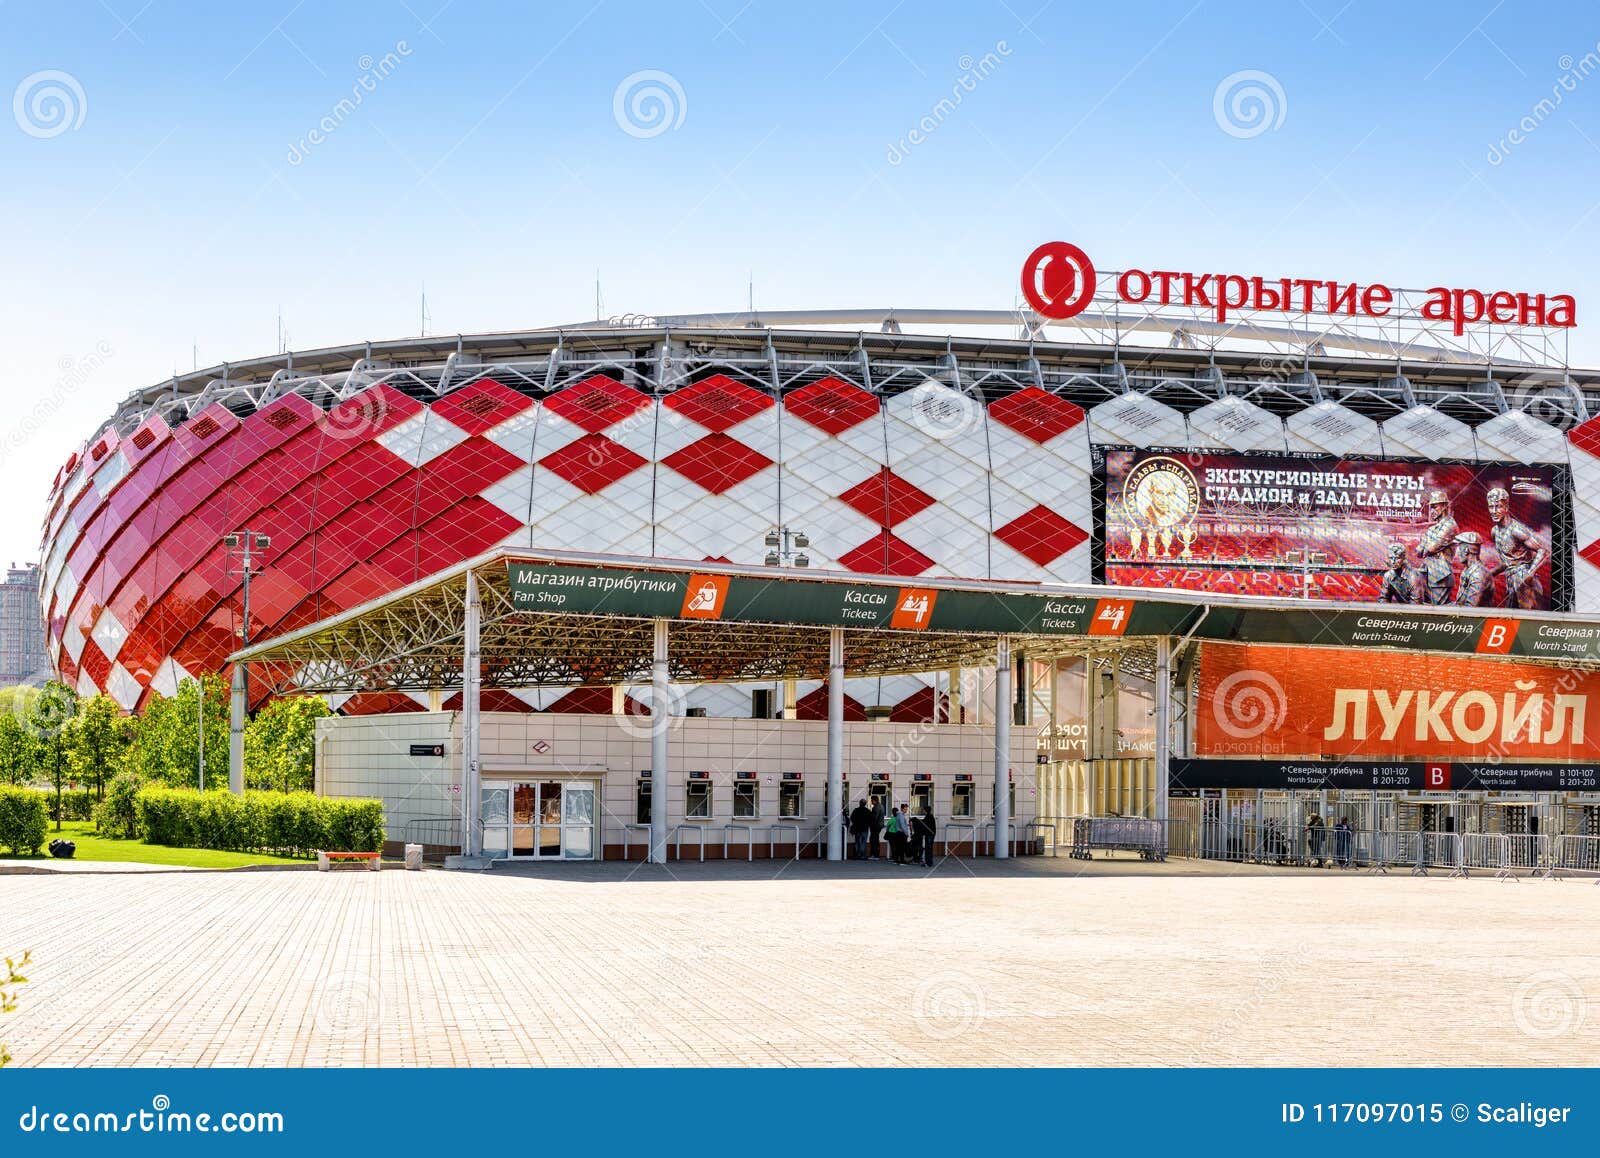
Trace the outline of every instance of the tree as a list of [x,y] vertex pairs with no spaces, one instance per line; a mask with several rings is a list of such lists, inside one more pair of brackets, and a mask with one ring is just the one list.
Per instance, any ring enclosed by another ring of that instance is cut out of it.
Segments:
[[[172,697],[153,696],[139,721],[133,742],[123,765],[148,783],[180,787],[194,787],[198,781],[199,756],[198,725],[202,705],[200,683],[185,679]],[[228,786],[229,686],[221,676],[204,677],[204,750],[206,769],[205,788]]]
[[[27,979],[19,972],[30,964],[31,952],[25,952],[20,960],[6,958],[4,962],[4,976],[0,976],[0,986],[12,986],[24,984]],[[0,989],[0,1013],[10,1013],[16,1009],[16,991]],[[0,1068],[12,1061],[11,1055],[0,1042]]]
[[56,798],[56,829],[60,832],[62,824],[62,794],[64,779],[69,774],[73,724],[79,709],[78,694],[65,684],[53,680],[46,683],[30,706],[25,725],[55,788]]
[[12,786],[21,786],[32,779],[34,765],[31,739],[25,725],[26,710],[21,714],[13,710],[0,709],[0,782]]
[[104,800],[104,784],[120,770],[129,740],[128,730],[124,725],[121,709],[109,696],[99,693],[82,704],[69,732],[72,764],[78,778],[86,784],[92,782],[96,790],[96,800]]
[[325,701],[317,697],[296,697],[272,701],[258,711],[246,728],[244,738],[246,782],[248,788],[291,791],[312,789],[314,780],[315,721],[333,714]]

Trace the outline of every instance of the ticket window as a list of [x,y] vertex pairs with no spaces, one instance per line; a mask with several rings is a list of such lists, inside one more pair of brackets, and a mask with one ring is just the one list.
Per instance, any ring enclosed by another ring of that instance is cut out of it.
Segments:
[[739,774],[734,785],[733,816],[735,820],[748,820],[758,818],[760,814],[759,805],[759,782],[753,774]]
[[974,783],[969,779],[956,781],[952,787],[951,819],[960,819],[971,820],[974,815]]
[[868,793],[868,807],[880,809],[886,817],[891,808],[891,784],[886,780],[874,780],[869,784]]
[[712,800],[712,783],[708,776],[701,778],[692,773],[686,785],[685,818],[691,820],[709,820],[713,817]]
[[781,819],[803,819],[805,815],[804,797],[804,782],[800,775],[786,773],[780,784],[779,815]]
[[652,782],[651,777],[647,774],[638,778],[636,785],[636,824],[647,825],[652,822]]
[[933,785],[931,781],[916,780],[911,786],[909,803],[911,816],[924,816],[932,814],[933,808]]

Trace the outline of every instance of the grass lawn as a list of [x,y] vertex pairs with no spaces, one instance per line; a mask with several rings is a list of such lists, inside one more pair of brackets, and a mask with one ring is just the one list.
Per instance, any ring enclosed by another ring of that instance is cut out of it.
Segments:
[[[117,840],[96,835],[92,822],[64,822],[58,834],[52,821],[46,839],[46,851],[38,858],[17,858],[51,862],[47,849],[49,841],[59,837],[74,841],[77,846],[75,860],[105,862],[136,862],[150,864],[222,869],[253,865],[293,864],[304,865],[315,861],[270,855],[218,850],[182,848],[148,844],[141,840]],[[0,859],[7,854],[0,852]]]

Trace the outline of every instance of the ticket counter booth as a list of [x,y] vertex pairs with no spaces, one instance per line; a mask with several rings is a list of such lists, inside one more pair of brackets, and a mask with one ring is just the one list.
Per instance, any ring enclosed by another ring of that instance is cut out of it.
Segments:
[[880,808],[883,815],[887,816],[893,805],[891,787],[891,774],[886,772],[875,772],[870,774],[868,790],[868,808]]
[[713,785],[710,771],[690,771],[687,775],[685,786],[685,819],[690,821],[711,820],[714,816],[713,793]]
[[972,774],[957,773],[953,778],[950,816],[950,820],[972,820],[975,813],[974,779]]
[[761,816],[760,801],[760,784],[757,773],[750,771],[735,771],[733,806],[733,819],[737,821],[755,820]]
[[911,816],[922,816],[932,814],[934,809],[933,796],[933,776],[929,773],[913,773],[910,791],[909,807]]
[[639,773],[636,782],[636,824],[649,826],[652,818],[653,784],[650,771],[646,770]]
[[[804,772],[783,772],[779,785],[778,816],[780,820],[796,820],[805,818],[805,785]],[[848,800],[847,792],[844,799]]]

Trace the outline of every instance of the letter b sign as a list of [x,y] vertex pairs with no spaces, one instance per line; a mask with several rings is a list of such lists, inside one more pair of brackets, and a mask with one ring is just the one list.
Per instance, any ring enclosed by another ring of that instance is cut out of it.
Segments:
[[1425,765],[1424,770],[1424,789],[1430,791],[1437,791],[1448,790],[1451,785],[1451,766],[1446,763],[1434,763]]

